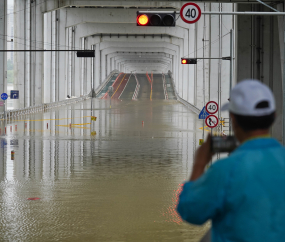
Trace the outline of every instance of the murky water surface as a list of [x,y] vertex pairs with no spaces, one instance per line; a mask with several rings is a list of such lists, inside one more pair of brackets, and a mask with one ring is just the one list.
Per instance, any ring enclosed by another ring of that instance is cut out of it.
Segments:
[[[202,122],[198,120],[197,116],[176,101],[157,100],[153,101],[112,101],[110,110],[110,100],[90,99],[84,102],[43,113],[20,117],[19,119],[0,123],[1,132],[0,161],[0,241],[25,241],[29,242],[40,241],[134,241],[198,241],[207,230],[207,226],[201,227],[191,226],[181,221],[175,210],[175,206],[182,183],[187,180],[191,171],[194,150],[198,145],[198,140],[201,136]],[[98,121],[91,121],[91,116],[96,116]],[[10,152],[15,151],[14,160]],[[41,198],[37,200],[27,200],[30,198]]]

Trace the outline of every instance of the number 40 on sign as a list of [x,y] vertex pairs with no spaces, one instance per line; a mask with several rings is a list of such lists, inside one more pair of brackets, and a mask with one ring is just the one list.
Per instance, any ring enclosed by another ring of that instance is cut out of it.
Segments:
[[205,106],[206,111],[210,114],[215,114],[218,110],[219,106],[218,108],[218,104],[214,101],[209,101]]
[[200,19],[201,15],[201,10],[199,6],[197,4],[193,3],[187,3],[183,5],[180,11],[180,16],[181,18],[185,23],[192,24],[196,22]]

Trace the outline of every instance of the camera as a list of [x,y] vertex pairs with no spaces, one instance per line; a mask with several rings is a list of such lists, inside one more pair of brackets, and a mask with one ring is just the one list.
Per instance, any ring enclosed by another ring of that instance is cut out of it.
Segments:
[[231,152],[237,148],[238,144],[238,142],[234,136],[212,136],[211,139],[211,151],[215,153],[222,152]]

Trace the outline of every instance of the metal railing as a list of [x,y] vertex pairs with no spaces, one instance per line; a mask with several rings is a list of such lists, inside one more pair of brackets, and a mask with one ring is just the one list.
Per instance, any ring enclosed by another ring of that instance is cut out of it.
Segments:
[[134,74],[136,81],[137,85],[136,83],[136,87],[134,93],[132,97],[132,100],[137,100],[138,92],[139,94],[140,85],[137,78],[136,74]]
[[[50,103],[46,103],[39,105],[24,108],[18,109],[8,110],[4,113],[5,112],[0,113],[0,120],[4,119],[8,120],[16,118],[20,116],[26,115],[38,112],[44,112],[53,108],[54,108],[75,103],[88,99],[92,97],[92,95],[88,94],[77,98],[72,98],[59,101]],[[117,70],[115,70],[110,73],[102,84],[96,89],[95,93],[98,94],[104,87],[108,82],[113,75],[120,72]]]
[[192,104],[180,97],[176,89],[176,88],[172,75],[172,74],[169,70],[168,74],[170,77],[174,92],[175,96],[177,100],[188,108],[192,111],[197,114],[198,114],[202,111],[199,108]]
[[111,72],[110,73],[102,83],[95,91],[96,95],[101,92],[101,91],[107,84],[110,80],[113,75],[118,73],[119,75],[120,71],[116,70],[114,70]]
[[50,103],[46,103],[39,105],[28,107],[20,109],[9,110],[5,112],[5,116],[3,111],[1,114],[0,112],[0,118],[1,120],[6,119],[6,120],[13,119],[20,116],[34,113],[39,112],[44,112],[48,110],[53,108],[62,106],[79,102],[91,98],[87,95],[76,98],[72,98],[60,101]]
[[166,74],[162,73],[163,85],[165,99],[168,100],[168,95],[166,86],[165,75]]

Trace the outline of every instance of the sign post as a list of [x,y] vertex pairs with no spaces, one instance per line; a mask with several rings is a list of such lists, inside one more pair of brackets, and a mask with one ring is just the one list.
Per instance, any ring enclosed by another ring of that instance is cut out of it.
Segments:
[[6,101],[8,97],[7,93],[2,93],[1,96],[1,98],[4,102],[4,119],[6,119],[5,105],[5,99]]
[[[210,114],[206,111],[205,107],[206,106],[204,106],[200,113],[198,117],[200,118],[198,119],[202,119],[205,120],[205,118]],[[202,137],[204,141],[204,120],[203,122],[203,136]]]
[[218,111],[219,107],[217,103],[214,101],[209,101],[205,106],[206,111],[210,114],[205,120],[206,125],[210,128],[211,128],[211,137],[212,135],[212,129],[216,127],[218,125],[219,121],[219,120],[214,114]]

